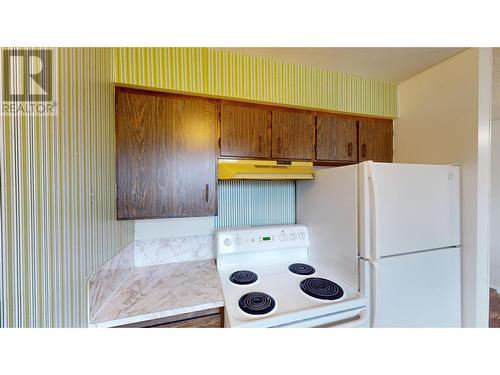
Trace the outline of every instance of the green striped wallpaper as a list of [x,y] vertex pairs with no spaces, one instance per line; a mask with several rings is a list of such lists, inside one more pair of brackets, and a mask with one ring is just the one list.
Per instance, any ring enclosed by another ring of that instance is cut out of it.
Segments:
[[115,48],[115,82],[120,83],[155,87],[159,88],[243,99],[369,115],[389,117],[397,117],[397,84],[369,79],[358,76],[291,64],[209,48]]
[[0,154],[1,232],[0,327],[81,327],[87,324],[86,277],[133,240],[133,223],[115,221],[115,176],[113,89],[113,50],[100,48],[54,48],[56,84],[57,117],[0,117]]

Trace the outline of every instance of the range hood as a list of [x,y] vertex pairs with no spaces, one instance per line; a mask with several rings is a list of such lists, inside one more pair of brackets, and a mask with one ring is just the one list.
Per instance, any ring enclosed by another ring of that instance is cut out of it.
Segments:
[[314,179],[314,170],[312,162],[288,161],[253,160],[218,159],[218,179],[222,180],[239,179],[268,180],[307,180]]

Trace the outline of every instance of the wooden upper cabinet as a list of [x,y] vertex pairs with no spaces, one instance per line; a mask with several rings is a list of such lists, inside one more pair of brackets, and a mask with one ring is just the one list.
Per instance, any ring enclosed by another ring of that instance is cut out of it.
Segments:
[[354,118],[338,115],[318,114],[316,122],[316,136],[317,140],[316,149],[316,159],[323,161],[357,161],[358,152],[357,149],[357,123]]
[[116,89],[116,151],[117,181],[117,219],[128,219],[198,216],[209,216],[216,214],[216,141],[217,103],[213,100],[177,96],[130,89]]
[[271,124],[271,110],[262,107],[230,102],[222,101],[221,108],[221,125],[220,129],[221,145],[220,156],[244,157],[267,158],[271,156],[270,128]]
[[272,112],[272,157],[280,159],[291,159],[312,160],[314,157],[314,116],[312,112],[304,111],[280,109],[274,109]]
[[[311,111],[283,108],[198,97],[117,87],[115,92],[116,114],[116,151],[117,219],[135,219],[177,217],[212,216],[216,214],[216,189],[217,185],[216,166],[217,156],[280,159],[353,162],[367,160],[393,162],[393,133],[392,120],[374,119],[365,118],[357,120],[350,116],[322,113]],[[220,130],[220,154],[216,144]],[[220,129],[218,127],[220,109]]]
[[393,162],[393,124],[392,120],[378,119],[367,119],[359,119],[359,161],[371,160],[381,162]]
[[166,129],[161,125],[158,116],[158,95],[152,93],[124,91],[119,90],[116,96],[116,143],[117,215],[118,219],[129,218],[141,218],[166,217],[168,212],[168,205],[167,200],[171,192],[168,191],[167,175],[165,155]]
[[163,99],[166,104],[161,107],[167,109],[162,112],[162,123],[167,124],[168,164],[168,177],[172,192],[171,205],[169,212],[169,217],[212,216],[216,214],[216,148],[217,102],[198,98],[172,97],[167,96]]

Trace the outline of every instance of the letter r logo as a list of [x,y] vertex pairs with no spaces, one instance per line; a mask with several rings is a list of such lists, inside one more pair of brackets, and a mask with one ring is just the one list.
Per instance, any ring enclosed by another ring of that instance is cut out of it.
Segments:
[[3,95],[4,101],[16,101],[27,102],[32,101],[39,102],[52,101],[52,50],[46,49],[37,49],[35,50],[3,50]]

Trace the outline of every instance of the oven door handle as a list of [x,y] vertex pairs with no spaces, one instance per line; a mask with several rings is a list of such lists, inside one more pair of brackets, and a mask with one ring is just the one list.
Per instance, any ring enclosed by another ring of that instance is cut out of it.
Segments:
[[369,328],[369,315],[366,307],[362,307],[364,308],[357,309],[358,313],[358,319],[352,320],[350,320],[346,322],[339,322],[337,323],[335,322],[330,325],[326,326],[329,328],[344,328],[365,327]]
[[365,326],[368,327],[369,319],[366,306],[352,309],[351,310],[314,317],[291,323],[275,326],[275,328],[301,328],[316,327],[339,328],[344,328]]

